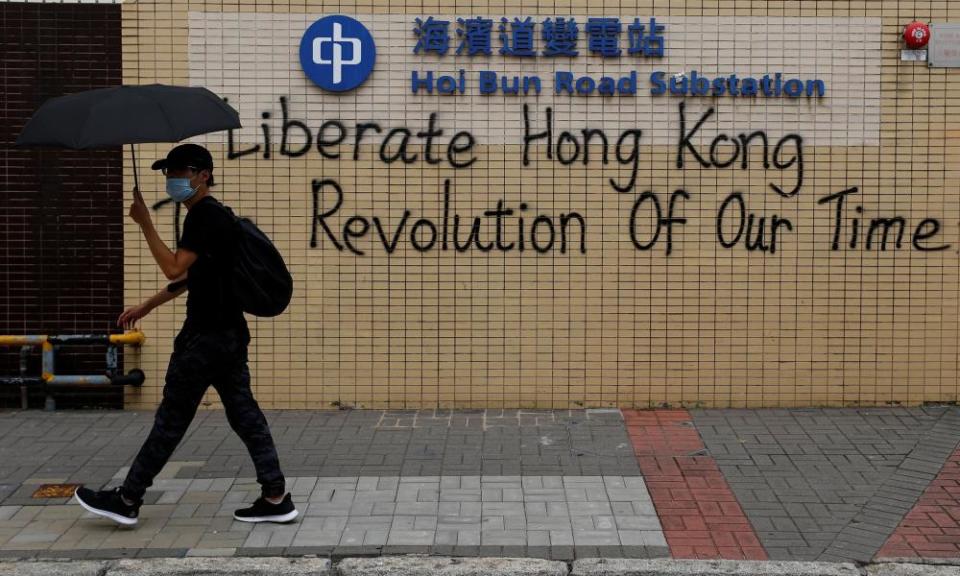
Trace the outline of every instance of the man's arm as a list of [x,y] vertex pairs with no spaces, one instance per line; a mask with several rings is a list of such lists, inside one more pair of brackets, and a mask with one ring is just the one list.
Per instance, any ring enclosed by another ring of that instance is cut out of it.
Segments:
[[191,251],[182,248],[174,252],[169,249],[160,237],[153,224],[149,212],[140,192],[134,191],[134,202],[130,207],[130,217],[139,224],[149,247],[154,258],[164,274],[169,280],[174,280],[184,275],[189,268],[197,260],[197,255]]
[[[139,320],[147,315],[154,309],[176,298],[188,290],[185,283],[184,283],[176,286],[172,285],[165,288],[148,299],[141,304],[128,309],[123,312],[118,319],[117,324],[126,327],[132,327]],[[171,286],[175,287],[173,291],[169,290]]]
[[165,288],[153,296],[143,304],[152,310],[178,297],[188,290],[187,289],[186,284],[175,291],[172,292]]

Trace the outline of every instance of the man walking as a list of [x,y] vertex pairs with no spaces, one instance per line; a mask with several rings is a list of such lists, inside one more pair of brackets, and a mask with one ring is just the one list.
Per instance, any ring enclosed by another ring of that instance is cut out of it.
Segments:
[[235,511],[234,518],[248,522],[290,522],[298,513],[285,486],[276,449],[265,418],[252,394],[247,359],[247,348],[250,337],[241,306],[232,291],[229,276],[229,264],[235,249],[232,215],[208,192],[213,183],[213,159],[205,148],[195,144],[184,144],[171,149],[166,158],[154,162],[152,169],[164,171],[168,196],[188,209],[179,249],[171,251],[157,233],[141,195],[136,191],[129,217],[139,224],[153,256],[166,277],[174,282],[165,289],[138,306],[125,310],[117,323],[130,327],[154,308],[188,291],[186,320],[175,341],[166,376],[162,402],[156,413],[153,428],[133,463],[122,486],[108,491],[76,490],[76,498],[85,509],[125,525],[136,525],[143,496],[172,454],[187,430],[209,385],[213,385],[221,398],[229,424],[244,442],[254,462],[262,495],[251,507]]

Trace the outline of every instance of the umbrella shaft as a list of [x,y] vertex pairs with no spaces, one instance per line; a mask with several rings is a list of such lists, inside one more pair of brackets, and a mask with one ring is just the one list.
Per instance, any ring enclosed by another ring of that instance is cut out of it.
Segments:
[[134,188],[134,192],[139,191],[138,174],[138,169],[137,165],[135,149],[135,145],[131,143],[130,146],[132,155],[133,167],[135,183]]

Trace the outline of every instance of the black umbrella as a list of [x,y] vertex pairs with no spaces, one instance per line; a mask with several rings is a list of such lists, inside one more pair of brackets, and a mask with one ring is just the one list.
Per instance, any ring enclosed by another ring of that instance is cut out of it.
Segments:
[[154,85],[123,86],[85,91],[47,100],[32,116],[16,141],[16,145],[41,145],[80,149],[101,148],[130,144],[134,163],[135,191],[139,188],[134,143],[176,142],[195,135],[241,127],[238,113],[222,99],[206,88]]

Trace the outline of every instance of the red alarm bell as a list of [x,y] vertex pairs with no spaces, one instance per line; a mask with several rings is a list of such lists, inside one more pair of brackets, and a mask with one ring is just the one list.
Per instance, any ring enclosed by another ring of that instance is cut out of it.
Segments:
[[919,21],[913,21],[904,28],[903,35],[904,42],[909,49],[920,49],[926,46],[930,38],[930,30],[927,24]]

